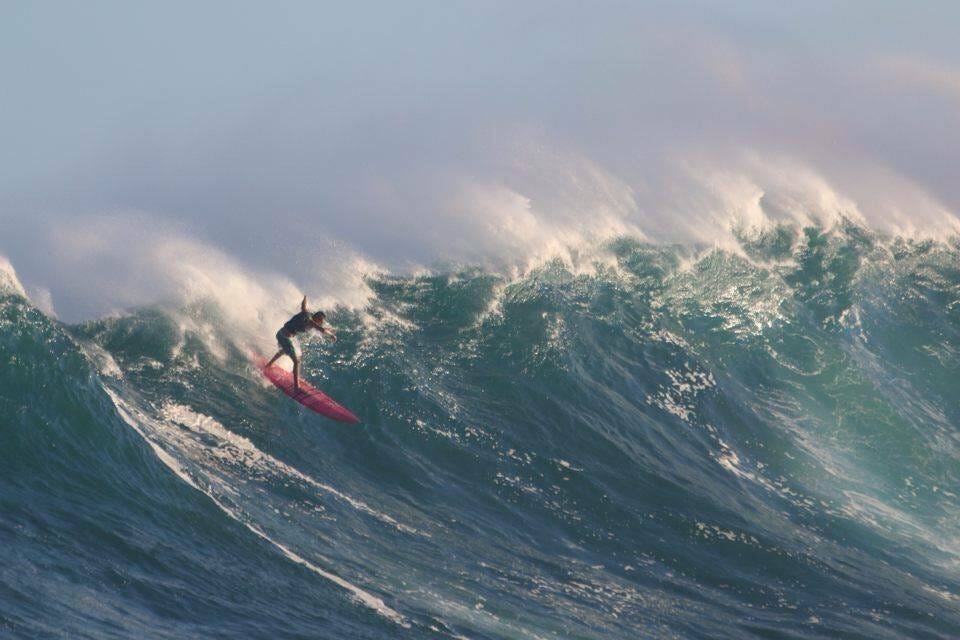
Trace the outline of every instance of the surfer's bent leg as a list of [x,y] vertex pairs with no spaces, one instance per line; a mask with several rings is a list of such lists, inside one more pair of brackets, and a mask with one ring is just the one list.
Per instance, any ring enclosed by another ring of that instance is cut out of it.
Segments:
[[265,366],[266,367],[270,367],[277,359],[283,355],[284,355],[284,351],[281,349],[275,354]]
[[274,358],[274,360],[283,354],[289,356],[293,362],[293,366],[294,386],[295,390],[299,391],[299,360],[296,349],[290,336],[286,335],[281,329],[276,335],[277,342],[280,347],[280,352]]

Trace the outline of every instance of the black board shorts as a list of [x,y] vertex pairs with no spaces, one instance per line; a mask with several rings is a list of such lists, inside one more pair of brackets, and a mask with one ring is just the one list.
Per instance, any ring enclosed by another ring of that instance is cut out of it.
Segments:
[[290,357],[295,360],[298,358],[297,354],[297,350],[292,338],[284,333],[282,329],[276,333],[277,342],[283,352]]

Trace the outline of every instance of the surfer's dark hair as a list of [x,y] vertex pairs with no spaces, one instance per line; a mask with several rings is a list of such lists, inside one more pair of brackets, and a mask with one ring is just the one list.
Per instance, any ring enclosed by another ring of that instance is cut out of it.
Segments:
[[326,315],[323,311],[317,311],[312,314],[312,318],[321,320],[325,319]]

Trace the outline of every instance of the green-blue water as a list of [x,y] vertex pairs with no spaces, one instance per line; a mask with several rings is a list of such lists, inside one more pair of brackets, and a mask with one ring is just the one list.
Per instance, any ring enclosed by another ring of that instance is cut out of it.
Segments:
[[8,287],[0,302],[0,636],[17,638],[828,638],[944,638],[960,636],[960,351],[960,251],[955,245],[910,242],[849,227],[829,231],[780,229],[742,244],[743,253],[645,245],[625,237],[606,246],[607,261],[574,273],[557,261],[512,281],[474,269],[419,277],[372,277],[368,306],[331,312],[340,342],[306,344],[305,375],[361,416],[362,426],[339,425],[315,416],[262,382],[210,303],[173,311],[156,307],[72,327],[51,320]]

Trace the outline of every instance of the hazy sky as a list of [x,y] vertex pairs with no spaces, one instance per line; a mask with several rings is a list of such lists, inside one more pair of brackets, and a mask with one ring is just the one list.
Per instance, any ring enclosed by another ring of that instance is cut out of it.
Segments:
[[526,250],[581,240],[598,229],[635,231],[654,239],[710,239],[693,231],[728,214],[749,216],[759,192],[766,194],[765,206],[856,206],[870,222],[929,225],[960,210],[957,144],[960,140],[960,48],[956,36],[960,7],[956,2],[589,2],[156,2],[8,2],[0,3],[0,252],[9,258],[27,286],[51,298],[60,316],[73,319],[140,302],[182,281],[153,273],[181,253],[156,254],[157,245],[205,247],[251,273],[279,274],[304,287],[328,280],[313,278],[321,270],[342,277],[349,256],[396,269],[443,260],[504,260]]

